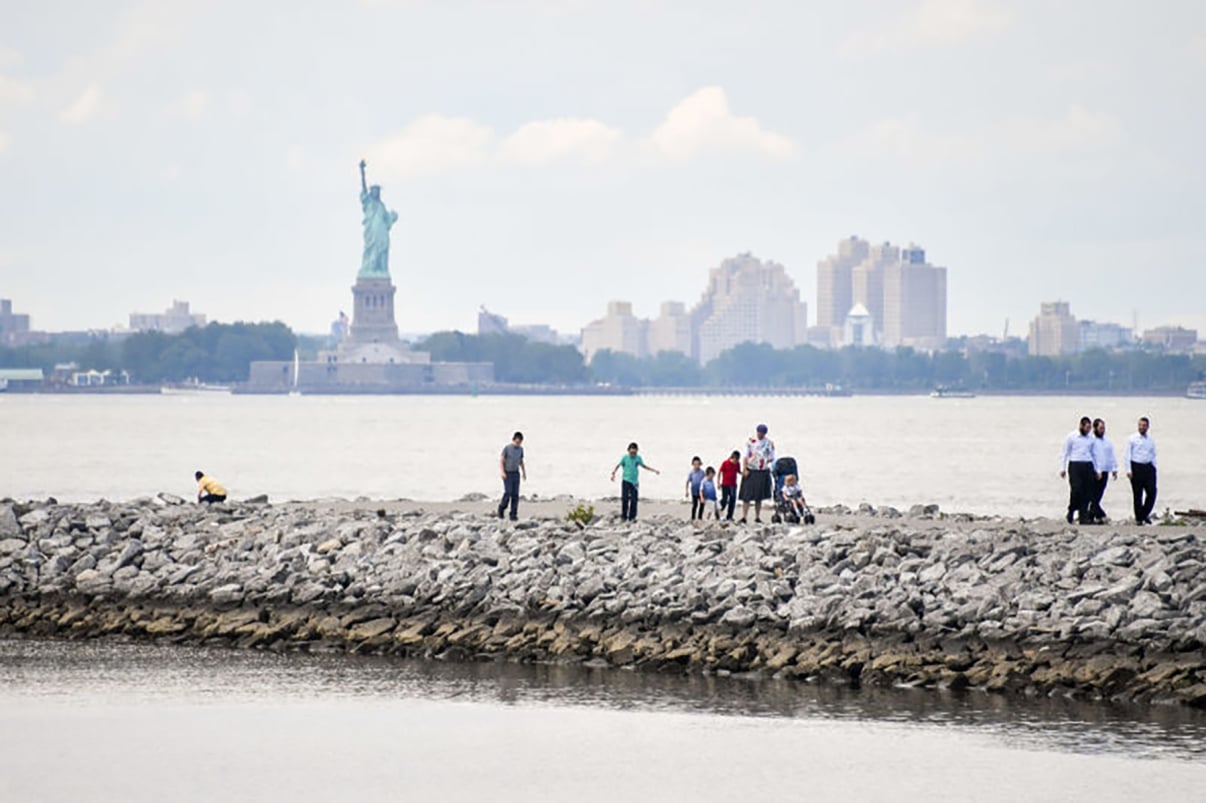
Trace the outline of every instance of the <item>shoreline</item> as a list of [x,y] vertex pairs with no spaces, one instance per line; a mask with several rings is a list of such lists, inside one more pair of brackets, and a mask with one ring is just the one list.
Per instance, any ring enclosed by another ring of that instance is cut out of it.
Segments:
[[460,660],[558,662],[682,673],[724,673],[865,685],[959,689],[1206,707],[1206,571],[1203,527],[1069,527],[1061,521],[1029,521],[920,511],[920,515],[848,513],[819,508],[816,526],[694,526],[653,509],[634,524],[610,514],[582,528],[563,519],[567,499],[529,501],[514,524],[464,508],[492,506],[493,500],[437,503],[329,500],[196,506],[165,494],[157,499],[66,505],[0,500],[0,638],[121,638],[287,651],[338,651]]

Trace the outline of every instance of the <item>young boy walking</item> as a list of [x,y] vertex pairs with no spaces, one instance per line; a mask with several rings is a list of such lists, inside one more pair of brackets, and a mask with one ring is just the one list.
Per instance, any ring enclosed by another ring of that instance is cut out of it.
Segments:
[[732,522],[737,499],[738,477],[741,468],[740,463],[741,455],[739,451],[733,451],[728,459],[722,463],[719,470],[721,489],[720,509],[725,510],[725,520]]
[[705,479],[705,473],[702,468],[702,462],[700,457],[694,456],[691,462],[691,470],[686,479],[685,491],[686,495],[692,502],[691,521],[703,518],[704,506],[700,493],[701,486]]
[[705,479],[701,484],[698,498],[703,509],[700,516],[701,520],[705,518],[706,512],[711,512],[713,520],[719,520],[720,516],[719,507],[717,501],[717,492],[715,483],[716,469],[709,465],[705,471]]
[[622,520],[635,521],[637,513],[639,476],[639,470],[643,468],[656,474],[661,474],[658,470],[646,464],[639,454],[639,448],[637,442],[633,442],[628,445],[626,454],[622,456],[611,472],[611,482],[615,480],[616,472],[622,470],[621,516]]

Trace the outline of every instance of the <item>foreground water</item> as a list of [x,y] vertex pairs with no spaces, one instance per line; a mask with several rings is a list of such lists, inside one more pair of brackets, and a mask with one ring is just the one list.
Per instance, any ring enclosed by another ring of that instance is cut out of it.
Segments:
[[[201,468],[223,480],[237,498],[266,493],[275,499],[355,497],[455,500],[469,492],[498,493],[497,455],[516,428],[526,432],[529,478],[524,493],[599,498],[619,493],[607,476],[629,440],[639,441],[645,459],[664,473],[641,477],[644,497],[679,499],[692,454],[716,465],[761,423],[767,422],[781,453],[799,457],[805,490],[814,504],[871,502],[905,507],[918,502],[937,502],[947,510],[1029,516],[1061,514],[1068,488],[1057,476],[1058,448],[1081,414],[1104,417],[1120,453],[1138,415],[1150,415],[1160,451],[1160,493],[1157,509],[1206,506],[1206,403],[1178,398],[987,397],[937,400],[926,397],[795,398],[789,397],[341,397],[155,396],[121,397],[0,394],[0,496],[72,500],[127,499],[167,490],[190,496],[193,470]],[[1104,507],[1118,518],[1130,511],[1129,489],[1124,476],[1108,489]]]
[[1206,782],[1206,714],[1178,709],[1123,709],[1058,701],[904,691],[851,691],[786,682],[656,676],[631,672],[492,664],[460,665],[336,656],[281,655],[103,643],[0,641],[0,798],[7,801],[480,800],[766,800],[951,801],[1196,800]]

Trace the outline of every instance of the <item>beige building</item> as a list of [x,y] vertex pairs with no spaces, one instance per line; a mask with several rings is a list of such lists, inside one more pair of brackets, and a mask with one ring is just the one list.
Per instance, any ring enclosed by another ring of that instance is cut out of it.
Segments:
[[852,269],[851,275],[853,304],[862,304],[870,316],[877,343],[881,337],[884,319],[884,275],[887,268],[897,263],[900,257],[899,248],[888,242],[870,246],[867,257]]
[[791,348],[807,341],[807,307],[800,299],[798,290],[782,265],[771,261],[764,262],[746,253],[726,260],[710,271],[709,282],[702,299],[692,311],[691,316],[695,329],[697,346],[694,353],[699,362],[706,363],[733,347],[746,342],[768,344],[777,349]]
[[623,301],[612,301],[608,303],[606,316],[588,324],[583,328],[580,347],[588,364],[597,352],[606,350],[643,357],[648,355],[647,338],[648,322],[633,315],[631,302]]
[[933,266],[926,262],[924,249],[912,244],[899,250],[899,259],[883,268],[882,321],[880,325],[880,344],[887,348],[903,346],[932,351],[944,348],[946,342],[947,277],[945,268]]
[[1079,348],[1080,328],[1079,323],[1070,313],[1070,306],[1068,302],[1057,301],[1041,303],[1040,314],[1030,323],[1028,348],[1030,356],[1043,356],[1056,357],[1075,353]]
[[647,350],[649,355],[655,355],[661,352],[679,352],[689,355],[693,354],[693,336],[690,316],[682,302],[667,301],[661,304],[659,316],[648,323],[647,334]]
[[817,294],[816,327],[827,327],[827,332],[818,331],[810,334],[810,342],[821,342],[834,344],[842,342],[845,320],[854,304],[852,277],[852,270],[869,256],[870,243],[856,236],[852,236],[839,242],[837,252],[828,256],[817,264]]
[[206,326],[206,315],[190,313],[189,302],[174,300],[171,307],[162,313],[130,313],[129,318],[129,329],[140,332],[157,331],[167,334],[180,334],[192,326],[202,327]]

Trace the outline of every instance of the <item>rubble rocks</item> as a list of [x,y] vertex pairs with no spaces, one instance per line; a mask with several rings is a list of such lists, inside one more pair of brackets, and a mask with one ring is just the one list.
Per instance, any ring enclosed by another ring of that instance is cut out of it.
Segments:
[[907,516],[887,507],[832,508],[813,526],[699,527],[663,516],[631,524],[608,518],[583,527],[554,517],[509,523],[473,513],[432,514],[335,503],[190,505],[162,495],[153,499],[82,505],[0,502],[0,637],[23,635],[81,638],[110,635],[280,650],[334,649],[461,660],[503,659],[574,662],[680,672],[741,672],[856,684],[891,684],[1206,705],[1206,564],[1201,531],[1181,528],[1071,528],[1060,524],[940,516],[936,506],[914,505]]

